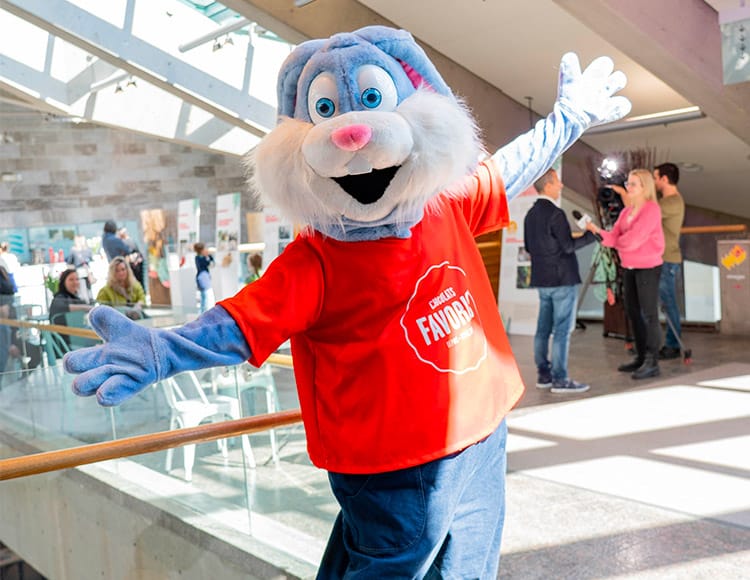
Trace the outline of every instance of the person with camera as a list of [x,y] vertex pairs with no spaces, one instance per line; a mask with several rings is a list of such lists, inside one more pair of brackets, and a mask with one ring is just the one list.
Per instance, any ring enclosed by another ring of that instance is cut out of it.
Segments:
[[[540,304],[534,343],[534,357],[538,372],[537,388],[549,388],[551,392],[561,394],[580,393],[589,390],[589,385],[572,380],[568,375],[568,356],[570,336],[574,328],[577,308],[578,286],[581,282],[575,250],[595,241],[595,237],[589,232],[578,238],[573,238],[565,213],[557,205],[564,185],[554,169],[550,169],[533,184],[540,196],[527,214],[524,223],[524,247],[531,257],[531,286],[537,288]],[[551,362],[549,355],[549,343],[552,334]]]
[[658,354],[661,341],[661,335],[658,315],[659,283],[665,244],[661,221],[661,211],[656,199],[655,185],[651,171],[644,169],[633,169],[629,174],[625,185],[627,201],[611,231],[603,230],[590,221],[585,228],[601,238],[603,245],[617,249],[623,271],[624,301],[626,312],[632,324],[635,337],[635,359],[618,367],[620,372],[630,372],[633,379],[645,379],[659,375]]

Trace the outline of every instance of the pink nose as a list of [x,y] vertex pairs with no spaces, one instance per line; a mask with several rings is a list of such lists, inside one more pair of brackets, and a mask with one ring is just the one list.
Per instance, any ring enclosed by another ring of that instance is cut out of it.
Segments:
[[350,125],[334,130],[331,135],[332,142],[340,149],[348,151],[358,151],[368,144],[372,136],[372,127],[362,124],[356,125]]

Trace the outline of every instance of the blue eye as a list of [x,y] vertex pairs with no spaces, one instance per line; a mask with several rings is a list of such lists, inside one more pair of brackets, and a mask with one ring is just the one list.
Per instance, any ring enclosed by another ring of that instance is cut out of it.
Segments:
[[362,94],[362,103],[365,107],[370,108],[375,108],[379,106],[382,101],[382,97],[381,93],[378,89],[374,88],[369,88],[364,90]]
[[327,98],[322,98],[316,101],[315,108],[316,112],[322,117],[326,118],[330,117],[334,114],[335,110],[335,104],[331,99]]

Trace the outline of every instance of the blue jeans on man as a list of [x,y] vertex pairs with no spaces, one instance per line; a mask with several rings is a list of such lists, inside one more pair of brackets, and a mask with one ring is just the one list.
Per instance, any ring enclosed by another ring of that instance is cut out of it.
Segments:
[[[552,287],[537,287],[540,301],[537,327],[534,342],[534,355],[539,377],[551,377],[553,383],[563,382],[568,379],[568,356],[570,336],[574,328],[577,308],[578,284]],[[551,362],[549,358],[549,341],[552,335]]]
[[672,325],[668,323],[665,341],[665,347],[672,349],[680,349],[680,344],[677,338],[681,336],[680,310],[677,302],[676,287],[676,281],[681,269],[681,264],[668,262],[662,264],[659,286],[659,299],[664,308],[665,313]]
[[414,467],[384,473],[360,475],[329,473],[331,488],[342,509],[335,522],[317,577],[320,580],[349,579],[419,579],[461,578],[494,579],[497,575],[504,515],[507,427],[504,419],[493,434],[481,441],[449,456]]

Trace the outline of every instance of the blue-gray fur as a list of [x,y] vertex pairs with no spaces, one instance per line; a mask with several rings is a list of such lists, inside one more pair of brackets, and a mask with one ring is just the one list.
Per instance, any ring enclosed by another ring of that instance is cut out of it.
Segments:
[[278,85],[279,116],[290,116],[306,121],[311,121],[308,111],[307,94],[311,81],[323,72],[331,72],[336,77],[340,98],[346,97],[348,101],[341,103],[339,113],[365,109],[359,101],[356,77],[359,66],[366,64],[373,64],[381,67],[389,73],[397,88],[400,102],[415,92],[415,88],[399,61],[404,62],[415,70],[434,91],[452,97],[452,93],[434,66],[408,32],[380,26],[369,26],[354,32],[337,34],[326,41],[314,40],[300,44],[287,58],[281,69]]
[[195,370],[212,366],[237,365],[248,359],[251,353],[242,332],[227,311],[222,306],[216,306],[205,313],[198,319],[174,331],[148,328],[139,325],[109,306],[98,306],[89,313],[89,320],[92,327],[106,342],[105,346],[80,349],[67,354],[64,359],[65,371],[80,374],[73,382],[74,393],[84,396],[96,394],[99,404],[103,406],[118,405],[152,383],[186,370]]

